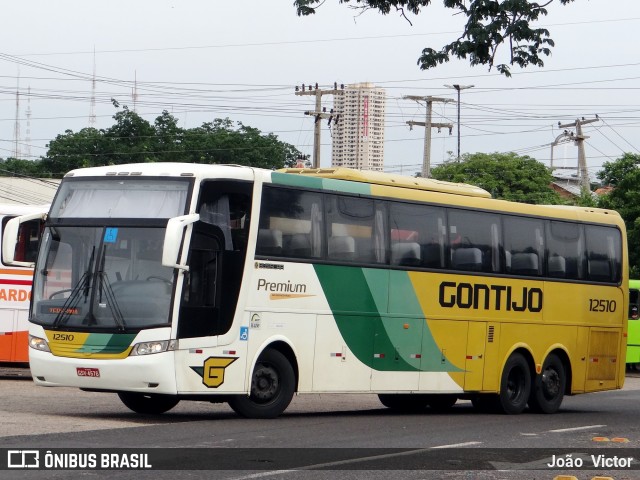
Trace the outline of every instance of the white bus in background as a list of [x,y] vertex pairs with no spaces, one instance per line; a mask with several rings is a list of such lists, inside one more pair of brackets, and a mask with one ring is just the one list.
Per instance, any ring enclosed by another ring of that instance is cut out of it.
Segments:
[[28,363],[28,311],[30,302],[33,273],[33,265],[35,261],[43,223],[42,216],[49,210],[49,205],[34,206],[7,204],[0,204],[0,235],[4,236],[7,223],[13,218],[26,215],[37,215],[38,218],[22,223],[18,232],[18,240],[14,255],[15,262],[10,266],[6,264],[4,257],[1,258],[0,267],[0,363]]

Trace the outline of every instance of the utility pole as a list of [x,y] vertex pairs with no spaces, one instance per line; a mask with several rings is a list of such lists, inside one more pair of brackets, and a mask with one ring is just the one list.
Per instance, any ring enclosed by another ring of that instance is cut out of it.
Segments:
[[590,184],[584,147],[584,140],[589,137],[582,134],[582,125],[593,123],[599,121],[597,114],[595,119],[585,120],[586,118],[576,119],[574,123],[562,125],[559,121],[558,124],[559,128],[566,128],[575,127],[576,129],[575,141],[578,148],[578,170],[582,190],[588,192],[590,191]]
[[320,157],[321,119],[328,119],[329,126],[333,120],[336,124],[339,119],[339,114],[334,113],[332,108],[327,114],[326,108],[322,108],[321,101],[323,95],[338,95],[344,93],[344,87],[343,83],[338,90],[338,84],[334,82],[334,88],[330,90],[323,90],[318,88],[317,82],[314,89],[310,84],[307,88],[303,83],[301,87],[295,86],[295,96],[314,95],[316,98],[315,107],[315,111],[304,111],[305,115],[315,116],[314,137],[313,162],[313,168],[317,169],[320,165]]
[[440,102],[447,103],[453,100],[429,96],[425,97],[417,96],[403,96],[403,99],[413,100],[417,102],[426,101],[426,122],[407,121],[406,123],[412,128],[414,125],[425,126],[425,134],[423,158],[423,165],[421,174],[423,178],[430,178],[430,161],[431,139],[431,128],[438,128],[439,131],[442,128],[448,128],[451,135],[453,125],[449,123],[434,123],[431,121],[432,115],[432,106],[433,102]]
[[445,85],[445,87],[455,89],[457,92],[457,160],[460,161],[461,151],[461,143],[460,126],[461,128],[460,119],[460,94],[461,90],[473,88],[475,85],[463,85],[455,84],[453,85]]

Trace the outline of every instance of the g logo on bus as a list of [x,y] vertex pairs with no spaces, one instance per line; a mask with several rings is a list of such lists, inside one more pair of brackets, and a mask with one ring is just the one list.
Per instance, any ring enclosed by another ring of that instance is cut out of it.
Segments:
[[209,357],[204,362],[203,367],[190,367],[203,378],[203,384],[210,388],[216,388],[224,383],[224,375],[225,369],[237,359],[237,357]]

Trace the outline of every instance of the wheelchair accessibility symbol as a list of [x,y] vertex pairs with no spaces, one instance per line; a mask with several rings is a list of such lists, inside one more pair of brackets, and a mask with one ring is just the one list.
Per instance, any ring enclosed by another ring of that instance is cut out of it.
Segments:
[[248,339],[249,331],[248,327],[240,327],[240,340],[243,341],[247,341]]

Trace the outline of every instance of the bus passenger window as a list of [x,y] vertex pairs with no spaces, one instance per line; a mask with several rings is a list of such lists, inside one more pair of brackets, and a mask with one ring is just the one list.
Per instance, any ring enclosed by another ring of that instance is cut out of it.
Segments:
[[449,237],[451,253],[451,267],[455,269],[488,272],[500,272],[501,264],[500,251],[501,247],[500,240],[500,219],[498,215],[465,210],[449,209]]
[[299,190],[269,186],[264,186],[256,251],[257,256],[267,256],[290,257],[305,259],[321,258],[323,254],[324,232],[322,214],[322,195],[317,193]]
[[584,276],[583,272],[584,244],[581,226],[573,223],[557,221],[551,221],[547,230],[547,246],[548,268],[549,276],[571,279],[582,279]]
[[386,262],[385,229],[385,222],[384,203],[373,199],[361,198],[339,195],[328,195],[327,200],[327,219],[329,239],[329,247],[335,252],[337,256],[328,253],[328,260],[335,259],[342,261],[356,262],[365,264]]
[[629,289],[629,318],[635,320],[640,319],[640,291],[636,289]]
[[442,268],[444,264],[444,250],[445,244],[443,235],[445,220],[444,209],[426,205],[394,202],[390,204],[390,220],[391,264],[403,266],[418,266],[428,268]]
[[621,249],[621,238],[619,230],[609,227],[590,225],[585,225],[585,231],[587,242],[587,271],[588,279],[597,282],[618,282],[620,279]]
[[537,276],[542,275],[542,271],[544,255],[544,224],[542,220],[538,219],[526,218],[508,215],[503,218],[504,232],[505,272],[517,275]]

